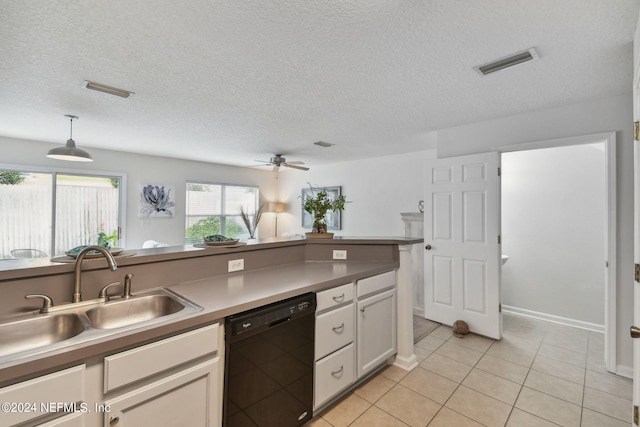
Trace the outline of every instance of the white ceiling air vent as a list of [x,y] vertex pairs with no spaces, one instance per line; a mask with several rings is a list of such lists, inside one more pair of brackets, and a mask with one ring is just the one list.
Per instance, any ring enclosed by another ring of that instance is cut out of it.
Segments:
[[127,98],[132,94],[134,94],[134,92],[109,86],[102,84],[90,81],[84,81],[84,87],[93,90],[125,98]]
[[335,145],[335,144],[323,141],[317,141],[312,144],[325,148],[327,148]]
[[473,68],[477,73],[483,76],[517,65],[533,60],[538,59],[538,55],[534,48],[529,48],[531,49],[516,53],[489,63],[479,66]]

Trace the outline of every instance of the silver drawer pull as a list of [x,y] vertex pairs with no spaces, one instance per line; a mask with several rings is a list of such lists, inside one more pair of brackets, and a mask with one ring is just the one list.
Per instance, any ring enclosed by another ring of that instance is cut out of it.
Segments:
[[332,327],[332,330],[337,333],[342,332],[344,329],[344,324],[343,322],[340,326],[336,327]]
[[341,367],[336,371],[331,371],[331,375],[335,377],[340,376],[342,373],[344,369],[343,365],[341,365]]
[[344,301],[345,294],[343,293],[342,295],[338,296],[333,296],[332,299],[336,302],[340,302]]

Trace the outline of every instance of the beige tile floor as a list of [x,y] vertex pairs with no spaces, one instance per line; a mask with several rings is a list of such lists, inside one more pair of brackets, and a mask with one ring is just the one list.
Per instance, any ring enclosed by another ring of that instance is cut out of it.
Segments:
[[504,338],[500,342],[471,334],[462,339],[454,337],[449,327],[441,326],[416,344],[415,351],[421,365],[409,373],[391,365],[308,423],[308,427],[343,426],[427,426],[432,427],[499,426],[517,427],[538,426],[583,426],[588,427],[629,426],[631,421],[632,380],[605,372],[603,359],[604,347],[602,334],[522,317],[504,315]]

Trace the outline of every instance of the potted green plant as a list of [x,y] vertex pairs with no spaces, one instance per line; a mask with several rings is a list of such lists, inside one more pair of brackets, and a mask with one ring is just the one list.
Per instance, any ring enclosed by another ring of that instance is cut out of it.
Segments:
[[118,234],[117,229],[110,234],[112,235],[107,235],[103,230],[98,233],[97,245],[102,246],[107,248],[112,247],[116,247],[118,239]]
[[309,184],[310,191],[302,196],[302,208],[313,217],[313,231],[306,234],[311,237],[332,237],[333,233],[327,233],[326,215],[329,211],[340,212],[344,210],[346,201],[346,195],[340,195],[332,200],[329,196],[326,189],[322,188],[314,187]]

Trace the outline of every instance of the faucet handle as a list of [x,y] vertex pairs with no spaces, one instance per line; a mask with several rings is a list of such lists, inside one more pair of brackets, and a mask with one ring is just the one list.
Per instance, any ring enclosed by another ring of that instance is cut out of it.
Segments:
[[107,293],[108,289],[112,287],[118,286],[122,284],[119,280],[118,282],[114,282],[107,285],[100,289],[98,297],[98,299],[105,301],[108,301],[109,297]]
[[25,299],[31,299],[42,298],[43,300],[43,305],[41,309],[40,308],[40,313],[48,313],[50,308],[53,307],[53,302],[51,298],[49,296],[41,294],[27,294],[29,295],[25,295]]

